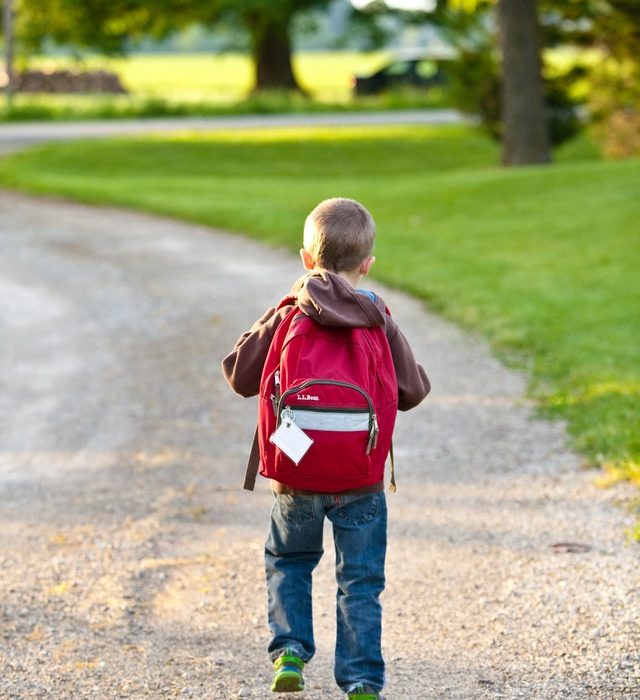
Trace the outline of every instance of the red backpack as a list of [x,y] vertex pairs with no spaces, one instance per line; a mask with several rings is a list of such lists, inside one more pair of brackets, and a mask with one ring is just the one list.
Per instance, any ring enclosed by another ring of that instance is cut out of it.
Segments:
[[[383,327],[346,328],[321,325],[294,307],[277,328],[265,361],[260,387],[257,429],[261,475],[296,488],[329,493],[361,488],[383,481],[385,461],[390,450],[398,403],[397,379],[388,341]],[[292,452],[273,443],[275,430],[285,433],[294,424],[293,431],[303,441],[302,455],[288,456]],[[292,302],[284,299],[281,306]],[[392,471],[392,489],[395,484]]]

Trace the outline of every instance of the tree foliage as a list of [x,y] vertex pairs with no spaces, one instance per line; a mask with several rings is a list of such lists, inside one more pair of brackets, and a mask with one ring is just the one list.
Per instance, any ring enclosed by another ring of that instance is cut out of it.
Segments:
[[[144,37],[163,38],[184,27],[196,24],[207,27],[224,25],[247,37],[255,67],[255,89],[283,88],[301,91],[293,70],[291,57],[293,48],[292,27],[295,18],[315,10],[325,10],[332,0],[192,0],[58,0],[15,0],[17,7],[17,35],[23,49],[38,50],[49,40],[79,49],[93,49],[107,54],[124,53]],[[358,11],[349,4],[352,23],[360,33],[369,33],[375,42],[382,36],[376,20],[377,13]]]
[[163,0],[153,3],[132,0],[15,0],[16,12],[16,33],[24,49],[37,50],[48,40],[82,49],[95,49],[108,54],[122,53],[132,42],[146,35],[163,36],[174,28],[174,13],[182,3],[177,0]]
[[591,85],[589,107],[597,126],[596,132],[606,155],[613,157],[640,155],[640,3],[636,0],[574,0],[566,4],[545,0],[545,6],[551,16],[558,12],[563,19],[567,37],[574,45],[584,49],[591,49],[600,59],[590,67],[589,81]]
[[[590,49],[600,59],[589,63],[579,61],[561,71],[543,63],[542,70],[542,87],[546,108],[546,120],[552,144],[556,145],[568,139],[580,129],[581,122],[579,118],[581,98],[577,96],[576,85],[584,82],[588,72],[588,82],[591,88],[589,100],[592,115],[608,123],[603,133],[610,130],[609,117],[615,113],[614,123],[625,124],[625,130],[635,123],[640,103],[640,3],[635,0],[539,0],[537,4],[541,49],[562,46],[583,50]],[[437,17],[447,37],[459,50],[459,59],[453,67],[454,98],[462,110],[480,114],[484,128],[496,139],[503,138],[502,99],[501,83],[503,78],[494,0],[438,0]]]
[[[452,85],[452,98],[461,111],[480,116],[482,128],[495,140],[500,141],[504,138],[503,114],[502,67],[501,53],[497,37],[498,30],[490,3],[486,3],[472,13],[442,13],[440,18],[446,37],[458,48],[458,57],[449,68]],[[574,85],[584,77],[584,68],[574,66],[561,72],[542,69],[542,92],[545,108],[544,117],[551,145],[556,146],[573,137],[581,129],[581,121],[579,117],[580,99],[574,96]]]

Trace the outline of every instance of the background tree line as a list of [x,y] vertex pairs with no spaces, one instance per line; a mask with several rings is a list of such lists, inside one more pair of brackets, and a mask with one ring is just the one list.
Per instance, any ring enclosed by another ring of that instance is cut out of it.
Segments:
[[[551,161],[551,147],[571,136],[580,126],[575,107],[577,85],[588,73],[592,89],[591,108],[607,127],[621,121],[623,134],[633,139],[640,129],[640,4],[635,0],[438,0],[430,11],[406,12],[390,9],[383,0],[375,0],[358,10],[347,0],[169,0],[6,0],[13,3],[16,35],[21,48],[36,51],[49,41],[83,50],[90,49],[110,54],[124,52],[146,38],[162,39],[190,26],[227,27],[232,35],[244,37],[254,62],[256,91],[275,89],[302,91],[292,66],[295,21],[305,14],[327,12],[341,3],[345,35],[356,32],[379,46],[389,37],[389,17],[406,24],[435,26],[458,51],[458,58],[452,65],[453,96],[459,108],[481,116],[486,131],[502,142],[504,164],[543,163]],[[544,62],[544,50],[562,45],[593,53],[590,60],[559,73]]]

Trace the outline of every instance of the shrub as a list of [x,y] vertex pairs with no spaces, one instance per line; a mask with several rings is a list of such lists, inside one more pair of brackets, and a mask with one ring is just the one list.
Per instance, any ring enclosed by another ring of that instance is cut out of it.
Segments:
[[593,88],[589,106],[593,114],[596,125],[595,135],[601,146],[604,154],[610,158],[622,158],[640,155],[640,62],[621,62],[610,60],[600,64],[593,72]]
[[[463,51],[449,68],[452,85],[451,100],[462,112],[478,116],[482,127],[493,139],[500,141],[502,133],[502,123],[501,114],[502,106],[500,69],[497,56],[487,44],[474,50]],[[576,65],[564,73],[551,76],[547,73],[543,74],[543,87],[545,99],[548,131],[552,146],[557,146],[573,138],[584,127],[580,115],[581,100],[573,96],[573,85],[584,77],[584,69]]]

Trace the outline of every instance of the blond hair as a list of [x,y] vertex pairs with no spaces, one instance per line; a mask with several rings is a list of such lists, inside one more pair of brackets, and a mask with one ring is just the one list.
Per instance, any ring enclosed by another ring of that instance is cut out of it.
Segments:
[[334,272],[347,272],[357,269],[362,262],[371,255],[375,238],[375,223],[367,209],[355,200],[344,198],[332,198],[323,201],[309,214],[305,222],[304,235],[304,247],[312,257],[316,266]]

